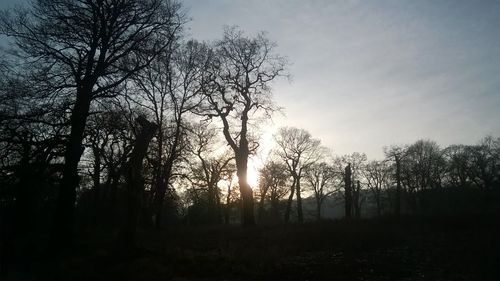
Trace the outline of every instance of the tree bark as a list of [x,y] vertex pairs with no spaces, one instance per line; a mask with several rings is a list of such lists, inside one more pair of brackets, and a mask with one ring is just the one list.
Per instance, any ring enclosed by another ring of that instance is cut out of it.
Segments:
[[126,176],[127,180],[127,203],[128,201],[126,220],[121,234],[122,238],[122,245],[129,249],[135,247],[135,240],[137,225],[141,203],[141,196],[144,189],[144,180],[142,174],[142,170],[143,160],[146,154],[150,142],[158,126],[154,123],[149,122],[145,118],[139,117],[137,120],[141,127],[140,133],[137,137],[127,168]]
[[265,196],[268,190],[268,186],[264,186],[263,189],[262,194],[260,194],[260,198],[258,212],[258,216],[259,222],[261,222],[263,218],[264,206],[265,200]]
[[396,188],[395,205],[395,215],[399,217],[401,213],[401,159],[397,156],[395,156],[396,168],[396,180],[397,184]]
[[360,192],[360,184],[359,180],[358,180],[354,189],[353,203],[354,207],[355,217],[356,219],[360,219],[361,215],[361,211]]
[[380,217],[381,217],[382,213],[381,204],[380,191],[377,191],[376,199],[377,211],[377,216]]
[[[161,156],[162,150],[160,150],[159,160],[160,170],[160,176],[161,178],[160,183],[157,187],[157,191],[155,195],[154,201],[155,213],[155,228],[160,230],[162,226],[163,212],[163,207],[165,199],[165,195],[169,185],[172,176],[172,172],[174,165],[174,163],[179,156],[178,147],[181,140],[181,136],[182,126],[183,121],[180,115],[176,118],[175,132],[173,142],[171,147],[170,152],[164,164],[161,165]],[[161,146],[163,146],[163,138],[161,138]]]
[[271,215],[272,221],[276,223],[280,221],[279,214],[279,199],[274,197],[272,197],[271,202]]
[[321,214],[322,200],[318,198],[316,198],[317,207],[316,212],[316,217],[317,221],[320,221],[321,219]]
[[101,163],[101,159],[100,154],[98,150],[94,148],[94,164],[92,177],[93,179],[94,199],[97,202],[100,196],[99,194],[100,192],[100,183]]
[[224,223],[227,225],[229,225],[230,221],[230,215],[231,191],[231,184],[229,184],[228,187],[226,199],[226,203],[224,211]]
[[93,205],[94,211],[93,209],[94,216],[93,221],[94,225],[98,225],[99,219],[98,221],[101,204],[100,202],[101,194],[100,178],[101,176],[101,161],[102,163],[100,151],[97,147],[93,147],[94,160],[94,164],[92,177],[93,183],[93,194],[94,198],[93,201]]
[[287,223],[289,222],[293,198],[295,191],[295,187],[296,181],[294,177],[293,182],[290,188],[290,194],[288,198],[287,203],[286,209],[285,211],[284,222]]
[[247,177],[248,157],[248,152],[246,152],[244,148],[240,147],[240,150],[236,158],[237,173],[239,186],[242,199],[242,220],[243,218],[242,225],[245,226],[251,226],[255,225],[254,208],[253,191],[248,183]]
[[300,177],[297,177],[296,184],[297,202],[297,215],[298,223],[302,224],[303,222],[303,214],[302,203],[301,192],[300,181]]
[[346,220],[351,218],[352,210],[352,193],[351,168],[350,164],[348,164],[345,169],[344,181],[345,185],[345,216]]
[[162,175],[155,194],[154,199],[154,207],[155,219],[154,223],[156,229],[161,229],[162,225],[163,215],[163,205],[165,200],[165,196],[171,176],[171,172],[173,163],[165,163],[166,167],[164,168],[164,172],[161,173]]
[[55,249],[67,247],[72,243],[73,234],[76,191],[79,183],[78,166],[81,156],[84,150],[82,144],[86,122],[88,115],[91,101],[90,89],[78,91],[77,96],[70,120],[71,127],[68,141],[66,145],[65,150],[63,173],[56,204],[55,216],[51,234],[51,244]]

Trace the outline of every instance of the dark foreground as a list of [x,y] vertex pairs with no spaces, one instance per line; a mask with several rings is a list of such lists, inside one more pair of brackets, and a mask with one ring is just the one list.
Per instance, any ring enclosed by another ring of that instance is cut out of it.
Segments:
[[393,221],[327,222],[314,224],[247,228],[232,227],[180,227],[170,230],[140,232],[140,248],[132,254],[119,254],[111,247],[113,235],[81,233],[75,248],[57,259],[38,256],[18,265],[4,279],[9,280],[500,280],[500,233],[496,219],[467,219]]

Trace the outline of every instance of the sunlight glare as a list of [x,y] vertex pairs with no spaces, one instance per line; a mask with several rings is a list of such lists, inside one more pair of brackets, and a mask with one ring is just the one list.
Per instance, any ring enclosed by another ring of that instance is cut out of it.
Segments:
[[249,159],[248,166],[248,171],[247,175],[248,183],[252,189],[256,189],[258,186],[258,181],[259,179],[257,166],[256,168],[255,163],[252,159]]

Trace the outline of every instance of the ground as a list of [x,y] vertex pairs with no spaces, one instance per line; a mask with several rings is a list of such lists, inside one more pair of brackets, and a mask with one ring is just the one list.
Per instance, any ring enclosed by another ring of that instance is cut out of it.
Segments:
[[176,227],[160,231],[140,230],[138,249],[132,253],[124,254],[109,246],[113,244],[111,234],[100,234],[81,233],[73,250],[56,259],[46,259],[41,256],[10,273],[7,280],[15,280],[498,280],[500,276],[500,232],[495,219],[456,218],[446,219],[365,220],[354,222],[325,222],[300,225],[261,226],[250,228],[235,226]]

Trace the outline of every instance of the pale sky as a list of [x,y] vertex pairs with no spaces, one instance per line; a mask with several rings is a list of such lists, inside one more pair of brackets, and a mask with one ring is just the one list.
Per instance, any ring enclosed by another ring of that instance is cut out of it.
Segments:
[[277,42],[281,54],[287,56],[291,63],[290,70],[294,80],[290,83],[282,80],[273,87],[276,102],[285,108],[286,117],[275,116],[276,126],[288,125],[307,129],[337,154],[347,154],[355,151],[367,153],[369,158],[382,158],[384,145],[411,143],[421,138],[429,138],[444,146],[455,143],[473,144],[488,133],[500,137],[500,1],[366,1],[230,0],[189,0],[183,2],[193,20],[188,24],[192,37],[202,40],[210,40],[221,37],[223,25],[237,25],[250,33],[267,30],[269,39]]
[[[436,140],[441,146],[457,143],[471,144],[488,134],[500,137],[500,1],[423,1],[403,0],[399,1],[255,0],[188,0],[183,2],[192,20],[188,25],[190,37],[210,41],[221,37],[223,25],[237,25],[250,34],[267,30],[269,38],[277,43],[279,53],[287,57],[291,63],[289,70],[293,78],[291,82],[283,80],[274,85],[274,94],[277,104],[285,108],[285,117],[276,115],[275,126],[294,126],[306,129],[338,155],[359,151],[367,153],[369,158],[382,158],[385,145],[411,143],[421,138]],[[1,9],[16,1],[0,0]]]

